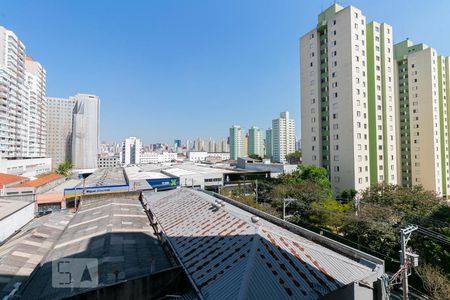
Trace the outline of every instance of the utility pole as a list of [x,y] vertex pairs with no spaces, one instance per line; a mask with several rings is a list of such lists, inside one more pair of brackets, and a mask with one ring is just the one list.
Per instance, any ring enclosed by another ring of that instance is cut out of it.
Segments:
[[408,275],[409,262],[407,250],[407,244],[410,238],[411,233],[416,230],[418,229],[418,227],[414,225],[409,225],[405,228],[400,230],[401,244],[401,263],[402,267],[404,270],[402,275],[403,275],[402,285],[403,295],[403,300],[408,300],[409,298],[408,293],[409,295],[408,279],[409,273]]
[[294,199],[289,198],[287,199],[283,199],[283,220],[285,220],[286,216],[286,207],[291,203],[296,200]]
[[256,178],[255,183],[256,187],[255,198],[257,204],[258,202],[258,181]]

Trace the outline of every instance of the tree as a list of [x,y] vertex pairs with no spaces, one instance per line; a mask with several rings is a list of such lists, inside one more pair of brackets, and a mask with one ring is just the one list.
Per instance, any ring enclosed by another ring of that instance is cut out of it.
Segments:
[[59,165],[56,171],[56,173],[64,176],[68,176],[71,172],[72,167],[73,167],[71,163],[69,161],[65,161]]
[[418,267],[415,270],[417,274],[421,279],[423,283],[424,287],[432,298],[437,300],[444,299],[450,299],[450,281],[443,272],[440,268],[433,266],[429,264],[425,264]]
[[366,220],[360,218],[351,220],[340,229],[340,233],[346,238],[354,241],[377,252],[382,253],[388,256],[392,257],[397,255],[398,239],[398,234],[389,223],[377,222]]
[[286,156],[286,160],[291,164],[300,164],[302,159],[302,153],[300,151],[296,151],[287,155]]
[[252,154],[248,155],[248,157],[256,160],[262,160],[262,159],[259,155],[255,154]]
[[337,232],[339,227],[341,227],[349,216],[351,209],[350,203],[343,204],[339,201],[332,199],[327,199],[320,202],[312,202],[311,209],[307,216],[310,223],[316,224],[323,227],[327,227]]
[[423,186],[401,187],[397,185],[385,184],[378,184],[364,190],[361,194],[361,200],[362,206],[368,204],[388,209],[395,213],[399,222],[412,218],[420,216],[428,215],[430,212],[443,205],[443,201],[433,192],[424,190]]

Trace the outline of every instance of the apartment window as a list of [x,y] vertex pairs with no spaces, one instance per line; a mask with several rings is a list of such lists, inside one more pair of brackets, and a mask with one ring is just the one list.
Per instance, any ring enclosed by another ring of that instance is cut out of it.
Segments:
[[336,30],[334,30],[333,33],[334,36],[336,36]]
[[334,161],[339,161],[339,156],[338,155],[334,155]]
[[338,118],[338,114],[336,113],[334,114],[333,115],[333,119],[337,119]]
[[359,13],[355,12],[355,18],[358,18],[358,14]]

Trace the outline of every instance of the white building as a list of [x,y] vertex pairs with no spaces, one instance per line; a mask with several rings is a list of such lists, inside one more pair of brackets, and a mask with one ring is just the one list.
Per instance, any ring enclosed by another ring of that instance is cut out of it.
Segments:
[[142,145],[142,143],[140,139],[135,137],[128,137],[130,138],[126,138],[122,144],[121,159],[121,163],[125,165],[133,164],[137,164],[141,163]]
[[295,152],[295,124],[294,120],[289,118],[289,112],[281,112],[280,118],[272,120],[272,143],[273,147],[272,152],[272,159],[274,162],[285,163],[286,161],[286,156],[291,153]]
[[[362,34],[362,29],[365,25],[365,18],[360,11],[352,7],[344,9],[339,5],[335,4],[319,15],[317,27],[306,34],[300,39],[301,81],[301,101],[302,139],[303,143],[302,156],[304,165],[314,165],[324,167],[330,176],[334,192],[349,188],[362,189],[369,185],[369,162],[367,106],[367,86],[365,38]],[[357,121],[362,125],[358,128],[354,126]],[[356,61],[356,49],[358,49],[358,61]],[[357,172],[358,168],[362,168],[363,173]],[[339,101],[341,98],[348,101]],[[322,72],[324,77],[322,81]]]
[[260,128],[253,126],[249,129],[248,136],[248,155],[257,155],[263,158],[265,154],[264,143],[264,139],[263,132]]
[[414,45],[409,39],[395,45],[396,73],[396,78],[399,90],[396,101],[399,117],[397,128],[399,133],[398,142],[398,151],[401,156],[398,161],[399,178],[403,186],[422,185],[425,189],[434,191],[439,195],[448,197],[450,193],[449,162],[449,141],[448,118],[450,90],[449,85],[450,75],[449,57],[439,56],[436,50],[424,44]]
[[103,154],[99,154],[97,160],[97,167],[100,168],[109,168],[118,167],[121,165],[120,162],[120,155],[113,154],[113,155],[106,153],[101,153]]
[[230,134],[229,138],[230,142],[230,159],[233,160],[237,160],[238,157],[244,157],[246,152],[245,149],[245,133],[243,129],[238,125],[233,125],[230,129]]
[[145,152],[141,154],[140,160],[140,164],[149,164],[168,163],[177,160],[177,153],[167,152],[157,153],[159,152]]
[[47,150],[48,156],[52,158],[52,167],[54,170],[57,166],[65,161],[72,162],[72,145],[73,123],[73,111],[75,106],[76,100],[72,97],[68,99],[61,98],[47,97]]
[[28,131],[28,153],[27,157],[46,157],[47,117],[47,100],[45,96],[46,90],[46,72],[39,62],[33,61],[32,57],[27,57],[25,62],[27,83],[29,94],[29,108]]
[[16,175],[27,177],[35,177],[41,174],[49,172],[52,170],[52,158],[36,158],[14,159],[5,159],[0,156],[0,173]]
[[76,169],[97,168],[97,156],[99,152],[99,118],[100,100],[98,96],[87,94],[78,94],[74,96],[76,101],[73,118],[72,154],[72,163],[74,168]]
[[30,59],[26,60],[25,46],[14,33],[0,26],[0,108],[0,151],[0,155],[6,158],[18,158],[43,157],[46,155],[45,150],[46,135],[45,118],[46,104],[44,95],[45,93],[45,71],[40,64]]

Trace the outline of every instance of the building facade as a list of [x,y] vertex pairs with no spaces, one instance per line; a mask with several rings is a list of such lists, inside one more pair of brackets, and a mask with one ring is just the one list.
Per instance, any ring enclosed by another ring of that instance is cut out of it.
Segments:
[[424,44],[414,45],[409,39],[395,45],[396,73],[396,78],[399,89],[396,100],[399,117],[397,128],[399,133],[398,150],[400,157],[398,162],[399,178],[403,186],[422,185],[425,189],[434,191],[440,195],[447,196],[450,190],[449,169],[449,163],[448,98],[450,96],[448,87],[449,79],[449,57],[439,56],[436,50]]
[[34,61],[31,57],[27,57],[25,63],[27,83],[28,88],[29,104],[28,136],[28,153],[27,157],[45,157],[47,153],[46,150],[47,124],[46,114],[47,114],[46,83],[46,72],[39,62]]
[[46,128],[45,124],[46,118],[45,82],[46,80],[45,70],[38,62],[34,61],[30,58],[26,59],[25,46],[13,32],[5,28],[0,26],[0,146],[0,156],[7,158],[33,158],[46,156]]
[[137,164],[141,163],[142,143],[140,139],[135,137],[130,137],[125,139],[122,145],[121,158],[121,163],[125,165],[133,164]]
[[266,130],[265,141],[265,157],[271,159],[273,154],[273,132],[272,128],[270,128]]
[[73,118],[72,152],[72,164],[75,169],[80,169],[97,168],[97,158],[99,151],[99,120],[100,100],[98,96],[89,94],[78,94],[73,97],[76,101],[74,109]]
[[52,158],[52,168],[56,170],[57,166],[65,161],[72,162],[72,145],[73,123],[73,111],[75,106],[76,100],[72,98],[68,99],[61,98],[47,97],[47,150],[48,156]]
[[264,141],[263,132],[260,128],[253,126],[249,129],[248,136],[248,155],[257,155],[261,157],[262,159],[264,156]]
[[279,118],[272,121],[273,147],[272,152],[273,154],[271,159],[275,162],[282,163],[286,163],[286,156],[291,153],[295,152],[295,124],[294,120],[289,118],[289,112],[282,112]]
[[[379,52],[369,54],[370,58],[378,57],[369,76],[379,76],[379,83],[370,89],[371,97],[371,107],[381,105],[381,111],[374,115],[377,122],[371,122],[372,129],[377,133],[385,130],[383,120],[383,97],[378,100],[378,96],[385,94],[385,76],[382,80],[381,67],[381,45],[366,41],[367,32],[366,19],[360,10],[352,6],[344,8],[338,4],[334,4],[319,15],[317,27],[303,36],[300,41],[301,79],[301,92],[302,148],[303,164],[324,167],[328,172],[334,193],[350,188],[361,190],[369,186],[371,180],[369,142],[369,127],[368,54],[372,47],[379,47]],[[385,159],[384,154],[380,156],[372,156],[377,158],[373,165],[383,165],[381,172],[384,181]],[[381,140],[376,140],[372,145],[374,149],[384,153],[385,148],[379,149],[379,145],[384,146],[385,136],[381,133]],[[386,46],[388,37],[392,44],[392,30],[388,35],[386,26],[383,42]],[[378,170],[373,176],[378,176]]]
[[237,160],[238,157],[243,157],[246,155],[245,146],[245,133],[243,128],[242,128],[238,125],[234,125],[230,128],[229,132],[230,132],[229,138],[230,144],[230,159],[233,160]]

